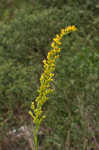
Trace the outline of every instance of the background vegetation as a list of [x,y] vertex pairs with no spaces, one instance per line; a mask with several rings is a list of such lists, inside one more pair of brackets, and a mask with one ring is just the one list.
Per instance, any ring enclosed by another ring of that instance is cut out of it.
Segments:
[[8,131],[16,130],[22,126],[26,126],[31,129],[31,119],[28,113],[30,106],[32,100],[36,98],[37,94],[37,89],[39,86],[39,79],[43,69],[42,64],[42,60],[46,58],[47,54],[50,49],[50,44],[55,34],[59,33],[60,29],[70,25],[76,25],[78,29],[78,32],[68,35],[63,41],[61,57],[56,61],[55,82],[55,90],[54,94],[50,96],[50,99],[47,103],[44,108],[47,117],[43,123],[41,129],[44,133],[39,135],[40,146],[41,150],[87,150],[98,150],[99,148],[99,98],[99,36],[98,32],[99,20],[99,4],[98,0],[63,0],[59,1],[55,0],[35,0],[37,1],[29,0],[1,0],[0,3],[0,134],[0,150],[7,150],[18,149],[22,150],[26,148],[31,149],[28,145],[28,147],[25,146],[29,144],[23,139],[9,141]]

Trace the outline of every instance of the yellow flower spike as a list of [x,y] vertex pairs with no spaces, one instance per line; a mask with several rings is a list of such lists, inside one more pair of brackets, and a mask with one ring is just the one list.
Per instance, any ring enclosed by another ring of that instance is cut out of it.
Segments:
[[65,35],[72,31],[76,31],[77,29],[74,25],[73,26],[69,26],[64,29],[61,29],[61,33],[60,34],[56,34],[56,36],[57,37],[53,38],[53,42],[51,43],[51,47],[52,47],[51,51],[48,52],[47,59],[45,60],[44,58],[43,63],[44,71],[41,75],[40,80],[40,87],[38,91],[38,95],[39,94],[35,100],[35,104],[34,106],[34,101],[32,102],[31,107],[31,111],[29,111],[29,113],[31,116],[33,120],[34,126],[35,126],[33,131],[34,135],[34,142],[35,150],[38,150],[38,146],[37,137],[38,131],[41,123],[45,117],[43,114],[43,112],[42,108],[44,104],[45,104],[48,99],[49,94],[53,92],[55,90],[53,89],[52,88],[51,83],[54,82],[54,78],[55,64],[56,59],[60,56],[61,48],[59,47],[62,43],[61,41],[64,35]]

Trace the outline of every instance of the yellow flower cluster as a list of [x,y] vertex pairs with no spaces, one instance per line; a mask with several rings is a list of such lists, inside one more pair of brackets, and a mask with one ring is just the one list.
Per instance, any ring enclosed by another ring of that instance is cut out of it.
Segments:
[[52,87],[51,89],[51,84],[54,80],[53,78],[54,76],[55,64],[56,59],[58,58],[61,51],[61,48],[59,47],[62,43],[61,41],[64,35],[65,35],[71,32],[71,31],[75,31],[78,29],[74,26],[69,26],[64,29],[62,29],[60,34],[57,34],[55,38],[53,38],[53,42],[51,44],[51,49],[52,47],[51,51],[48,52],[47,59],[45,60],[43,60],[44,67],[44,71],[41,76],[40,81],[40,89],[38,90],[39,94],[39,95],[36,99],[34,105],[34,101],[32,102],[31,107],[31,111],[29,111],[29,113],[32,117],[33,119],[33,123],[39,128],[41,121],[46,117],[43,114],[42,107],[48,99],[48,94],[52,93],[53,91]]

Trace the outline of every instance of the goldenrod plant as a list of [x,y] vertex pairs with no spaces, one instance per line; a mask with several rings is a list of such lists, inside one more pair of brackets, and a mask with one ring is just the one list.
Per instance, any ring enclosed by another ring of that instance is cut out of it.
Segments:
[[54,78],[55,64],[56,59],[59,57],[61,50],[60,45],[61,47],[62,42],[61,41],[64,35],[68,34],[69,33],[77,30],[77,28],[73,25],[74,26],[69,26],[64,29],[61,29],[61,30],[60,34],[56,34],[56,36],[57,37],[53,38],[53,42],[51,43],[51,47],[52,49],[48,52],[47,59],[45,60],[43,60],[44,67],[44,71],[41,75],[40,80],[40,87],[38,91],[39,94],[35,100],[36,101],[32,101],[31,107],[31,111],[30,109],[29,113],[31,116],[33,120],[33,130],[34,144],[35,150],[38,150],[38,140],[37,136],[39,129],[40,125],[42,121],[46,116],[43,113],[43,112],[42,108],[44,104],[45,104],[48,99],[48,95],[54,91],[54,90],[51,85],[51,84],[54,80]]

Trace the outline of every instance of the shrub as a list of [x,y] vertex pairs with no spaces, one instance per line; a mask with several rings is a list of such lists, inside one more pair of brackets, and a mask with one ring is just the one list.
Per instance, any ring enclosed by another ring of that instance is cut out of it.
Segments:
[[[65,26],[71,25],[73,24],[78,26],[79,32],[76,38],[75,34],[75,38],[68,35],[67,39],[64,43],[62,58],[62,62],[63,68],[61,65],[57,65],[56,73],[57,81],[56,85],[58,89],[56,94],[53,98],[55,99],[51,105],[49,103],[49,109],[52,105],[54,108],[49,114],[49,119],[51,115],[52,119],[48,121],[48,126],[53,127],[55,130],[58,123],[54,118],[54,110],[59,109],[59,121],[63,121],[62,125],[59,123],[60,129],[57,134],[60,141],[59,135],[61,134],[62,143],[65,138],[64,132],[62,132],[65,127],[66,123],[64,123],[64,115],[66,110],[62,111],[64,107],[65,99],[62,91],[68,91],[69,95],[65,95],[71,98],[71,102],[67,105],[74,106],[74,103],[72,103],[73,93],[74,97],[81,84],[82,90],[88,82],[89,89],[88,96],[89,97],[91,90],[89,78],[90,72],[87,73],[87,81],[80,78],[85,76],[85,68],[87,72],[86,64],[83,64],[83,60],[81,59],[82,53],[85,60],[89,62],[88,71],[95,66],[95,61],[97,69],[98,60],[96,63],[97,51],[95,55],[92,55],[92,52],[98,50],[98,34],[97,30],[99,22],[98,17],[91,11],[84,9],[86,8],[71,7],[67,5],[61,8],[63,9],[54,8],[56,7],[47,9],[40,5],[39,8],[30,8],[22,10],[16,12],[15,17],[9,22],[5,24],[0,22],[0,73],[1,71],[0,78],[0,118],[4,123],[4,127],[5,127],[20,125],[20,117],[25,118],[24,112],[28,113],[28,107],[31,102],[32,98],[34,99],[37,95],[36,90],[39,85],[39,78],[41,73],[42,65],[42,61],[46,56],[50,46],[51,40],[58,31]],[[65,75],[66,77],[66,87],[64,87],[64,90],[58,90],[63,88],[62,83],[64,79],[65,82]],[[59,100],[58,95],[60,95],[63,99],[63,101]],[[83,99],[82,91],[78,91],[80,92],[81,99]],[[75,88],[74,83],[77,80],[77,84]],[[65,70],[63,67],[67,67],[67,71],[63,71]],[[63,72],[63,77],[59,78],[62,74],[60,73]],[[95,98],[97,102],[98,93]],[[95,87],[95,83],[93,81],[93,87]],[[87,51],[91,50],[91,54]],[[55,109],[54,101],[56,105],[57,104]],[[67,111],[65,116],[68,116]],[[72,42],[74,44],[71,48]],[[76,65],[79,69],[77,71]],[[73,86],[69,88],[72,83]],[[58,107],[61,103],[60,109]],[[73,41],[77,40],[77,42],[73,42]],[[79,79],[76,79],[78,75]],[[69,81],[73,79],[75,81]],[[55,135],[56,130],[53,134]],[[70,67],[68,66],[70,62]],[[74,109],[76,107],[71,107]],[[56,124],[54,126],[55,120]],[[85,57],[87,54],[87,58]],[[69,80],[69,76],[71,77]],[[73,66],[75,69],[74,71]],[[80,118],[81,116],[77,117]]]

